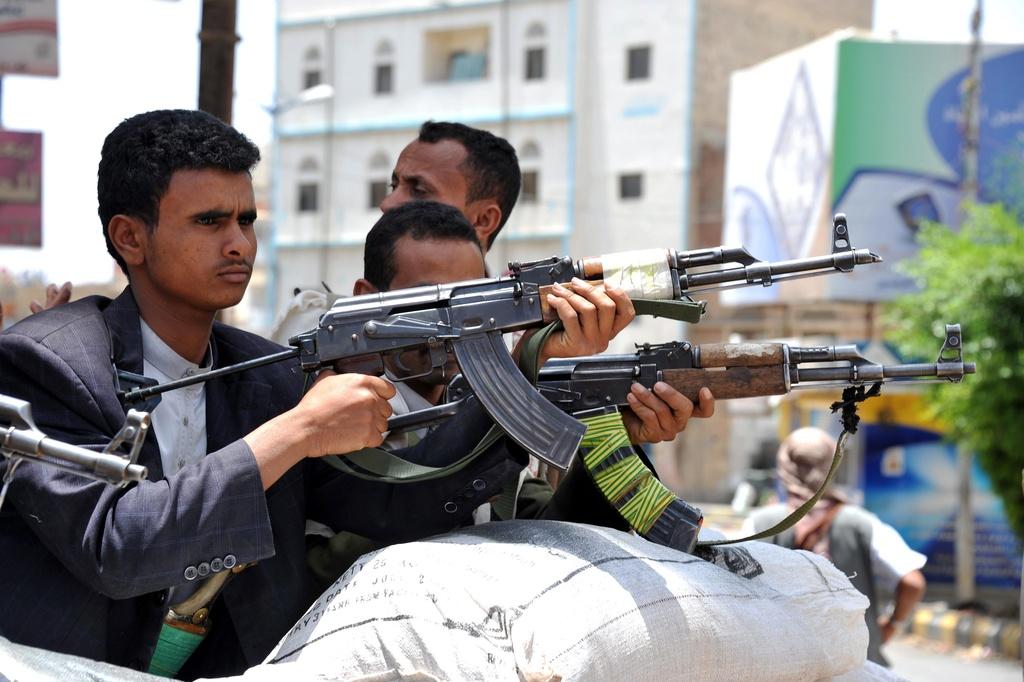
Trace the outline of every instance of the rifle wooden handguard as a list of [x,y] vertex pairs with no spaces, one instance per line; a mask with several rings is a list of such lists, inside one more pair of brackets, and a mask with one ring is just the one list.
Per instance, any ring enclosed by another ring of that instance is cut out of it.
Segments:
[[664,369],[662,379],[696,404],[700,388],[707,386],[716,399],[725,399],[785,394],[787,390],[785,375],[786,367],[781,364],[775,366],[753,367],[733,367],[722,369]]

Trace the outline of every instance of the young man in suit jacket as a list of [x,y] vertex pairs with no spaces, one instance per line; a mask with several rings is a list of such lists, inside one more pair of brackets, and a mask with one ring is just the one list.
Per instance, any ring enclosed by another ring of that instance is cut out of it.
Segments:
[[[304,396],[301,373],[281,362],[166,393],[152,413],[153,425],[139,459],[150,471],[149,479],[123,490],[28,462],[15,472],[0,520],[0,630],[11,641],[146,670],[172,671],[183,662],[165,659],[161,641],[194,646],[176,677],[233,675],[262,660],[307,607],[308,590],[303,529],[307,518],[389,542],[413,539],[457,526],[464,520],[444,510],[445,501],[466,494],[465,513],[495,494],[509,475],[524,466],[505,451],[488,452],[461,473],[442,481],[392,488],[341,477],[318,458],[381,444],[394,388],[381,378],[323,372]],[[118,298],[88,297],[30,317],[0,335],[0,392],[29,401],[43,433],[76,444],[100,449],[122,425],[127,407],[118,398],[118,369],[167,381],[277,351],[281,347],[214,320],[217,312],[239,302],[248,283],[256,251],[255,208],[250,172],[260,156],[254,145],[231,127],[200,111],[155,111],[125,120],[106,138],[99,167],[99,211],[108,250],[128,276],[129,285]],[[429,462],[433,453],[469,452],[492,425],[477,405],[411,449],[410,458]],[[211,586],[216,597],[203,600],[202,608],[170,613],[168,608],[194,602],[200,585]],[[633,315],[625,294],[609,292],[609,300],[623,325]]]

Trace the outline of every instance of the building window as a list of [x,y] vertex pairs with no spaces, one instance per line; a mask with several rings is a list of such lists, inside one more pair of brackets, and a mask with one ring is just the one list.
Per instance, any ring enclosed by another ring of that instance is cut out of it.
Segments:
[[380,150],[371,157],[369,164],[369,169],[372,171],[384,171],[385,174],[389,174],[392,167],[391,161],[387,153],[382,150]]
[[374,90],[375,94],[390,94],[393,90],[393,68],[392,64],[378,64],[375,68],[375,81]]
[[369,182],[369,203],[368,208],[373,209],[377,209],[389,193],[390,183],[385,180],[375,180]]
[[428,82],[462,81],[483,79],[487,77],[489,47],[491,43],[489,27],[481,26],[447,30],[426,32],[424,40],[424,78]]
[[303,79],[303,89],[306,90],[310,89],[322,83],[322,75],[321,71],[317,69],[318,70],[308,70],[304,72]]
[[318,211],[318,184],[314,183],[301,183],[298,187],[298,212],[302,213]]
[[520,203],[525,204],[535,204],[539,202],[539,171],[535,170],[527,170],[522,172],[521,181]]
[[624,200],[639,199],[643,197],[643,175],[639,173],[619,174],[619,197]]
[[627,49],[627,59],[626,80],[647,80],[650,76],[650,64],[651,50],[650,46],[636,46]]
[[322,70],[322,61],[320,49],[316,46],[311,46],[305,51],[303,62],[303,73],[302,77],[303,89],[307,90],[323,83]]
[[450,54],[448,64],[447,80],[454,81],[480,80],[486,76],[486,53],[474,53],[463,51],[457,51]]
[[545,76],[545,49],[541,47],[528,48],[525,52],[525,80],[543,80]]

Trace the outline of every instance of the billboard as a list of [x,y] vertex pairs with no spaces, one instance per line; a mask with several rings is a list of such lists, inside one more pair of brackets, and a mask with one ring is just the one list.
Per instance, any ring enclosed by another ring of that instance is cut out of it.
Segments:
[[[827,181],[833,131],[837,36],[830,36],[747,69],[732,73],[730,89],[723,245],[745,245],[752,254],[763,260],[785,260],[820,253],[820,228],[827,195]],[[789,286],[735,289],[722,292],[721,301],[726,304],[772,302],[793,293]],[[855,247],[859,241],[855,225],[851,224]]]
[[41,234],[42,212],[41,204],[42,186],[42,132],[20,132],[0,130],[0,245],[29,246],[41,246]]
[[[922,220],[938,221],[955,228],[959,223],[963,176],[963,97],[967,55],[966,45],[903,43],[849,40],[839,43],[839,70],[830,204],[835,212],[844,212],[864,226],[857,239],[877,250],[886,263],[830,280],[830,294],[837,299],[886,300],[914,291],[914,282],[898,270],[896,264],[917,254],[916,232]],[[1024,46],[987,47],[982,53],[979,158],[979,199],[986,202],[1009,199],[1024,171],[1024,55]]]
[[57,0],[1,0],[0,5],[0,74],[17,74],[51,76],[58,76],[57,7]]
[[[956,551],[955,547],[958,489],[960,478],[956,447],[934,432],[899,424],[868,424],[864,429],[864,505],[895,527],[910,546],[928,557],[928,564],[922,569],[930,582],[953,584],[956,579]],[[976,582],[979,586],[1019,589],[1021,571],[1021,549],[1008,523],[1002,502],[993,491],[990,479],[975,459],[971,469],[971,507],[975,535],[974,557]]]
[[[967,45],[881,41],[841,32],[734,74],[731,79],[724,232],[725,244],[744,243],[759,258],[793,258],[813,255],[827,248],[832,213],[847,213],[853,246],[872,248],[885,262],[803,286],[725,292],[723,303],[745,304],[784,299],[883,301],[914,291],[914,283],[898,269],[899,262],[917,255],[916,232],[922,220],[939,221],[954,227],[960,222],[963,135],[962,96],[967,70]],[[979,169],[979,198],[983,201],[1011,201],[1024,207],[1024,81],[1024,46],[986,46],[982,52]]]

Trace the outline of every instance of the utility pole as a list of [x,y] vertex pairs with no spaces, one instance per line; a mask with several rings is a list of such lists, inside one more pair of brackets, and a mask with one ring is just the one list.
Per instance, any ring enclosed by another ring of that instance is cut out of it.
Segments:
[[[971,19],[972,40],[969,50],[968,77],[964,83],[964,132],[962,206],[976,202],[978,198],[978,158],[980,122],[981,65],[980,61],[981,39],[982,0],[978,0]],[[971,473],[974,454],[961,445],[957,449],[958,473],[958,502],[955,526],[956,597],[959,603],[974,601],[976,590],[975,563],[975,524],[971,496]]]
[[235,46],[240,39],[236,32],[237,0],[203,0],[202,9],[201,29],[199,33],[200,47],[200,63],[198,108],[216,116],[230,125],[232,119],[234,58]]
[[962,197],[964,202],[976,202],[978,197],[978,158],[980,127],[981,61],[981,40],[982,0],[978,0],[971,18],[971,29],[972,37],[968,55],[968,76],[964,83],[964,131]]

